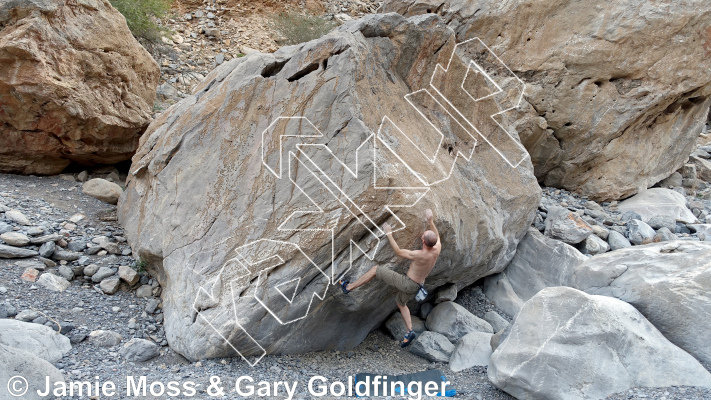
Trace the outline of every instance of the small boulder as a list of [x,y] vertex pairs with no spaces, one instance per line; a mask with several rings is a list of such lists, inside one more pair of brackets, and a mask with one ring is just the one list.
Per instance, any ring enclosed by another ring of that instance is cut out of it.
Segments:
[[71,267],[70,267],[66,265],[60,265],[57,271],[61,277],[65,278],[68,282],[75,278],[74,277],[74,272]]
[[61,249],[62,248],[56,248],[51,257],[51,258],[55,260],[74,261],[78,260],[82,255],[81,253],[78,253]]
[[624,248],[631,247],[631,244],[627,238],[623,235],[617,231],[611,230],[607,241],[612,251]]
[[28,282],[35,282],[37,279],[40,273],[40,271],[35,268],[29,267],[27,267],[23,272],[19,279],[21,279]]
[[123,338],[120,334],[112,331],[102,330],[96,330],[89,333],[88,339],[91,344],[101,347],[110,347],[115,346],[119,344]]
[[55,242],[51,241],[49,241],[42,244],[39,249],[39,255],[42,257],[46,258],[50,258],[56,250],[56,246]]
[[504,329],[509,325],[509,321],[508,321],[496,312],[494,311],[487,311],[482,318],[492,326],[494,332],[498,332]]
[[433,303],[438,304],[448,301],[453,302],[457,297],[457,288],[456,284],[452,283],[447,283],[449,284],[444,285],[438,289]]
[[151,285],[141,285],[136,291],[136,296],[140,298],[144,298],[151,297],[153,293],[153,289]]
[[22,247],[28,245],[30,241],[29,237],[19,232],[8,232],[0,234],[0,239],[7,244],[13,246]]
[[490,344],[493,334],[481,332],[471,332],[460,339],[457,343],[454,350],[451,355],[449,362],[449,366],[452,371],[457,372],[476,366],[488,366],[489,360],[492,353],[492,349]]
[[119,266],[118,273],[118,277],[130,285],[135,285],[140,279],[138,272],[132,268],[128,266]]
[[458,304],[451,302],[445,302],[435,306],[426,319],[426,327],[430,330],[442,334],[450,341],[455,342],[468,333],[475,331],[493,333],[493,328],[489,323],[477,317]]
[[31,222],[29,220],[21,211],[17,210],[9,210],[5,212],[5,217],[9,220],[17,223],[21,225],[31,225]]
[[0,244],[0,258],[10,258],[8,259],[17,258],[24,258],[36,256],[38,255],[38,252],[33,250]]
[[49,273],[43,273],[37,281],[37,283],[49,290],[54,291],[60,292],[66,290],[71,285],[69,281],[63,277],[59,276]]
[[114,275],[114,271],[111,268],[107,267],[100,267],[91,277],[93,282],[98,283],[111,276]]
[[455,347],[444,335],[434,332],[426,331],[416,337],[413,342],[409,347],[410,352],[421,357],[434,362],[448,362],[455,348]]
[[607,242],[602,239],[596,235],[589,235],[581,244],[580,249],[583,254],[594,255],[601,254],[607,252],[610,248]]
[[102,291],[106,294],[112,295],[116,293],[118,290],[121,282],[119,278],[107,278],[103,280],[102,280],[99,286]]
[[84,183],[81,190],[86,194],[107,203],[116,205],[123,189],[117,184],[100,178],[94,178]]
[[591,227],[578,215],[565,208],[554,206],[548,209],[548,214],[545,223],[545,236],[560,240],[569,244],[576,244],[581,242],[587,238],[593,232]]
[[160,347],[156,344],[148,340],[137,338],[133,338],[123,345],[120,351],[121,356],[128,361],[133,362],[143,362],[148,361],[160,355]]
[[656,232],[649,225],[642,221],[638,220],[632,220],[627,223],[628,229],[627,237],[632,244],[639,245],[653,243]]

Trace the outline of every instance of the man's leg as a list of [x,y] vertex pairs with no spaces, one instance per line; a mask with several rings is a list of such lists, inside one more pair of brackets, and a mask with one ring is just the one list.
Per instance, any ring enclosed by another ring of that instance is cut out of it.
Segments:
[[377,266],[376,264],[362,276],[354,282],[348,284],[346,289],[350,291],[355,289],[369,282],[376,276]]
[[402,316],[408,331],[412,331],[412,327],[411,314],[409,308],[405,305],[403,305],[397,304],[397,305]]

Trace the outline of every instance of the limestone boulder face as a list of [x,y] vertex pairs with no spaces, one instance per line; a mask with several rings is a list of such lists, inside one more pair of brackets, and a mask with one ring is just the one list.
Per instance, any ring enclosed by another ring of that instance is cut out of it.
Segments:
[[677,2],[626,0],[603,6],[597,3],[566,0],[516,0],[503,3],[460,0],[388,0],[383,7],[385,12],[393,11],[409,16],[427,13],[438,13],[456,33],[458,41],[478,37],[492,49],[510,69],[526,82],[526,100],[519,108],[515,124],[525,146],[530,152],[538,179],[547,185],[574,190],[597,200],[607,200],[625,198],[662,180],[683,165],[706,121],[711,95],[711,31],[707,28],[711,15],[711,3],[705,0]]
[[568,287],[554,287],[544,289],[526,302],[509,329],[503,332],[505,336],[491,356],[487,372],[492,383],[518,399],[539,399],[566,400],[603,399],[612,394],[626,391],[634,387],[698,386],[711,388],[711,374],[693,357],[669,341],[631,305],[615,298],[591,295]]
[[0,172],[31,174],[57,174],[72,161],[88,164],[108,164],[130,159],[138,145],[140,135],[150,122],[159,76],[158,66],[151,56],[132,36],[122,15],[105,0],[11,0],[0,2]]
[[[516,247],[532,222],[541,195],[529,159],[524,156],[514,168],[493,148],[502,144],[475,138],[464,119],[496,113],[496,102],[469,109],[461,115],[442,109],[444,102],[427,101],[440,94],[427,88],[438,63],[465,72],[467,53],[456,53],[454,33],[434,15],[407,19],[393,12],[350,21],[320,39],[302,45],[283,48],[272,54],[253,54],[224,63],[210,74],[192,95],[178,103],[152,123],[143,136],[117,210],[132,250],[161,282],[166,334],[171,347],[190,359],[243,355],[256,362],[261,354],[352,348],[395,310],[395,290],[376,280],[346,295],[333,282],[343,275],[352,281],[374,265],[405,272],[408,262],[395,257],[380,228],[385,221],[393,226],[395,238],[403,248],[419,249],[425,224],[424,210],[431,207],[443,244],[442,254],[425,284],[430,293],[451,282],[462,288],[485,276],[501,271],[513,257]],[[445,74],[437,84],[455,107],[466,100],[459,78]],[[509,151],[521,143],[514,136]]]
[[692,241],[674,241],[632,247],[593,257],[581,265],[576,272],[572,285],[591,294],[615,297],[632,305],[638,310],[670,341],[705,363],[711,363],[711,349],[708,343],[708,333],[711,328],[711,243]]

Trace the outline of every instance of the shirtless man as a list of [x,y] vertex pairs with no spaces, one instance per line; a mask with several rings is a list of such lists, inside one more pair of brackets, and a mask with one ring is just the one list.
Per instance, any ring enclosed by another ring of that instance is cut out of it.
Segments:
[[405,250],[400,248],[392,235],[392,230],[389,224],[384,224],[383,228],[396,255],[412,261],[406,276],[386,268],[373,267],[352,284],[342,278],[339,282],[344,293],[347,293],[369,282],[376,276],[385,283],[398,289],[399,293],[396,298],[396,302],[405,323],[408,331],[404,339],[401,343],[402,348],[408,346],[414,339],[416,335],[412,328],[412,324],[410,311],[406,304],[408,300],[412,299],[424,283],[426,278],[433,268],[441,250],[441,243],[438,232],[433,222],[433,215],[431,209],[425,210],[425,216],[430,228],[422,236],[423,248],[419,250]]

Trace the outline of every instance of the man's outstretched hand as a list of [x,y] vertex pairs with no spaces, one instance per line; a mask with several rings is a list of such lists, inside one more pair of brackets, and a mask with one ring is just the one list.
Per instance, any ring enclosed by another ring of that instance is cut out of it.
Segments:
[[425,211],[425,215],[426,219],[428,222],[432,222],[433,216],[432,210],[430,209],[426,209]]
[[388,235],[392,233],[392,231],[391,227],[388,223],[384,223],[383,228],[384,231],[386,235]]

